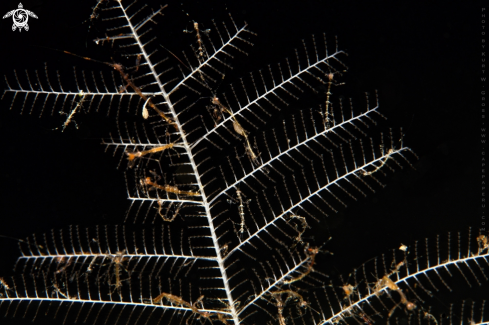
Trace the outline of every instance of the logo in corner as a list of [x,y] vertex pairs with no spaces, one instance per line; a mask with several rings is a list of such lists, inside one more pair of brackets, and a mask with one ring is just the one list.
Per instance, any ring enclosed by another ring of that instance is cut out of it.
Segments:
[[9,12],[3,16],[3,19],[7,18],[11,16],[12,16],[13,20],[12,31],[15,31],[17,27],[18,28],[20,33],[23,27],[27,32],[29,29],[29,27],[27,23],[28,21],[28,17],[30,16],[37,19],[38,18],[36,14],[31,11],[23,9],[23,5],[19,2],[18,8]]

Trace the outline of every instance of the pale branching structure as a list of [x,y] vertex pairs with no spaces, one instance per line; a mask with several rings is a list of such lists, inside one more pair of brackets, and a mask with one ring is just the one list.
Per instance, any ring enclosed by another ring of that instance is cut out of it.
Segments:
[[[96,44],[125,50],[122,62],[95,62],[97,72],[75,71],[71,76],[49,71],[18,73],[8,79],[4,98],[21,104],[23,114],[62,114],[66,119],[59,129],[73,128],[80,110],[101,112],[115,118],[116,130],[104,142],[108,151],[117,157],[119,168],[125,170],[130,209],[118,226],[73,227],[30,237],[20,244],[22,253],[12,277],[3,276],[0,288],[0,310],[8,316],[22,316],[36,319],[41,313],[53,316],[67,324],[76,322],[111,324],[296,324],[374,323],[378,319],[389,322],[399,315],[406,316],[410,322],[436,323],[440,320],[424,303],[425,297],[440,289],[452,289],[446,278],[457,272],[472,286],[487,280],[488,254],[487,234],[471,231],[468,238],[437,239],[433,247],[425,241],[368,262],[353,272],[351,277],[342,284],[331,280],[316,267],[316,261],[323,256],[327,246],[318,247],[328,240],[312,244],[304,235],[309,228],[351,201],[383,187],[385,176],[399,169],[411,168],[416,156],[402,141],[402,132],[389,130],[374,137],[367,131],[385,118],[379,111],[377,95],[368,95],[363,104],[353,104],[331,95],[347,68],[343,62],[346,57],[333,38],[327,45],[324,35],[311,37],[289,58],[243,77],[226,88],[220,84],[239,59],[245,57],[256,35],[229,17],[225,23],[214,22],[211,30],[204,30],[196,21],[188,32],[195,36],[193,44],[186,50],[178,53],[165,49],[165,40],[155,36],[156,23],[163,18],[166,6],[154,9],[134,3],[112,1],[97,5],[96,12],[109,27],[104,36],[95,40]],[[474,323],[483,322],[484,301],[461,312]],[[325,99],[314,106],[302,106],[299,100],[322,91]],[[279,115],[288,104],[298,107],[295,114]],[[67,88],[64,78],[72,79],[73,88]]]

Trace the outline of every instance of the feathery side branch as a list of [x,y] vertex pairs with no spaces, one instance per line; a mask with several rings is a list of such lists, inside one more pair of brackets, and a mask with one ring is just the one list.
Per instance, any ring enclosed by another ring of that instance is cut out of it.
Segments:
[[[302,87],[306,88],[313,89],[312,85],[303,77],[308,76],[317,81],[326,80],[328,73],[324,68],[337,71],[329,61],[333,61],[338,62],[343,69],[345,66],[338,57],[345,53],[336,49],[335,53],[330,55],[326,52],[326,56],[320,60],[317,54],[315,63],[309,62],[309,57],[306,49],[306,56],[308,60],[307,67],[303,68],[300,66],[298,54],[297,58],[298,72],[292,72],[292,67],[288,63],[287,68],[289,76],[285,78],[279,64],[279,77],[275,77],[272,72],[271,67],[269,67],[269,77],[272,82],[272,86],[268,86],[261,71],[259,72],[264,92],[260,94],[252,74],[250,75],[253,82],[254,88],[251,92],[247,92],[243,83],[243,89],[246,99],[246,103],[242,105],[237,97],[236,102],[239,108],[229,108],[232,114],[226,117],[213,128],[208,129],[207,133],[193,143],[194,148],[202,141],[207,140],[212,143],[209,138],[214,134],[220,134],[229,122],[235,121],[237,117],[247,120],[245,113],[249,113],[256,117],[258,112],[262,111],[269,115],[264,105],[267,104],[278,110],[278,106],[274,102],[276,99],[282,106],[286,102],[281,98],[280,91],[296,99],[299,98],[286,88],[287,85],[299,92],[303,92]],[[256,98],[250,100],[248,93],[252,94],[256,94]],[[234,97],[236,97],[236,93],[233,88]]]
[[[446,290],[451,291],[454,283],[460,283],[459,277],[470,287],[474,285],[482,286],[483,281],[487,282],[489,278],[489,250],[482,244],[488,237],[482,233],[474,238],[472,229],[467,236],[462,237],[460,233],[453,235],[449,233],[444,244],[440,242],[440,236],[436,237],[436,245],[429,245],[428,239],[420,243],[416,242],[411,246],[406,246],[401,258],[397,258],[395,250],[392,259],[388,259],[384,255],[364,264],[354,272],[355,294],[348,294],[343,302],[338,299],[338,294],[324,288],[324,296],[334,295],[338,300],[337,311],[331,310],[331,315],[321,312],[321,319],[317,320],[318,324],[336,324],[340,322],[349,323],[349,319],[356,319],[362,314],[374,317],[376,312],[388,311],[387,319],[391,318],[395,312],[416,313],[427,322],[439,323],[442,318],[438,315],[431,314],[427,300],[431,299],[438,292]],[[369,273],[373,266],[375,271]],[[462,314],[457,317],[463,319]],[[470,319],[468,324],[473,324]]]

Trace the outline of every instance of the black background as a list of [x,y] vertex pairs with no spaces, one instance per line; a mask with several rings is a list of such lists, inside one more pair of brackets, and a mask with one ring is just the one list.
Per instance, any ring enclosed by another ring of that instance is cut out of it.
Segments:
[[[364,106],[364,92],[379,91],[380,111],[389,118],[386,125],[405,130],[405,144],[417,153],[419,160],[413,162],[416,170],[406,168],[390,177],[387,188],[349,205],[347,210],[325,222],[337,225],[341,218],[341,231],[332,230],[327,234],[310,233],[309,236],[334,236],[327,248],[335,253],[332,263],[339,272],[347,274],[352,268],[399,245],[450,231],[468,233],[468,227],[480,228],[481,224],[480,149],[481,6],[460,1],[448,5],[441,1],[419,4],[382,1],[187,1],[169,2],[160,24],[153,26],[161,43],[177,52],[189,45],[179,40],[194,20],[211,27],[211,19],[226,20],[228,11],[237,23],[247,22],[250,29],[258,34],[247,57],[238,62],[234,77],[278,62],[285,57],[294,57],[293,49],[302,47],[301,39],[326,32],[329,37],[338,36],[340,48],[348,53],[347,63],[349,71],[343,80],[346,84],[333,90],[354,98],[354,104],[361,110]],[[63,133],[51,129],[57,126],[49,117],[21,116],[18,111],[9,111],[11,97],[7,96],[0,104],[0,235],[20,238],[73,224],[87,225],[121,223],[128,205],[122,172],[115,169],[117,160],[104,153],[104,147],[100,146],[101,122],[92,126],[85,117],[81,119],[78,130],[71,126]],[[110,54],[100,52],[90,39],[98,33],[94,26],[89,32],[92,1],[25,1],[24,8],[33,11],[39,18],[29,18],[30,31],[11,32],[11,18],[0,20],[0,74],[12,77],[12,70],[44,70],[44,62],[69,76],[73,65],[88,70],[96,70],[102,67],[43,47],[69,51],[105,61]],[[0,275],[9,275],[18,253],[15,240],[0,238]],[[1,1],[0,15],[18,7],[18,1]],[[1,324],[11,320],[0,319]]]

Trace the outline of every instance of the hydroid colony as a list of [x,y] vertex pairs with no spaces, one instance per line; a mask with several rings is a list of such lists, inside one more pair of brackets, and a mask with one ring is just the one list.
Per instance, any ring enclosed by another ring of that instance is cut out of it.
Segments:
[[[76,226],[32,236],[20,244],[23,255],[16,265],[14,276],[2,276],[1,307],[6,314],[35,319],[46,313],[65,323],[75,322],[136,324],[171,323],[273,323],[284,324],[307,323],[441,322],[459,317],[466,321],[482,322],[483,301],[465,304],[462,311],[443,317],[431,310],[429,301],[436,291],[453,289],[450,274],[473,286],[487,280],[487,234],[473,230],[403,246],[369,261],[342,277],[332,278],[318,265],[327,255],[329,235],[313,238],[309,232],[352,201],[382,188],[389,174],[403,168],[411,168],[417,156],[403,144],[402,132],[385,130],[373,135],[370,130],[383,118],[376,94],[368,95],[360,105],[334,96],[347,70],[346,55],[334,40],[320,34],[305,39],[291,57],[246,75],[225,87],[226,75],[250,50],[256,37],[251,27],[227,17],[224,22],[193,23],[186,31],[193,36],[192,45],[181,53],[166,48],[155,23],[164,20],[165,6],[151,8],[137,3],[103,2],[94,12],[109,28],[94,42],[113,48],[118,56],[107,62],[91,58],[72,58],[93,61],[94,71],[75,71],[66,75],[46,68],[8,76],[4,100],[12,99],[24,114],[56,115],[62,112],[61,130],[74,126],[80,112],[108,114],[115,126],[103,143],[117,159],[119,169],[124,170],[130,209],[117,225]],[[301,98],[309,99],[322,91],[322,100],[313,105],[301,104]],[[290,104],[299,109],[294,113],[282,113]]]

